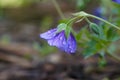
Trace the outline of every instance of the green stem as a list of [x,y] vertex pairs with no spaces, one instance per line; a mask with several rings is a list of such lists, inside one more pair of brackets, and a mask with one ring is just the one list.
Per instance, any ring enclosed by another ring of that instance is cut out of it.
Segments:
[[92,23],[91,22],[86,16],[85,19],[88,23]]
[[75,21],[78,17],[73,17],[75,18],[71,18],[67,23],[68,26],[70,23]]
[[[115,28],[119,30],[120,30],[120,28],[117,26],[103,19],[93,15],[89,14],[88,13],[88,17],[91,17],[99,20],[104,22],[109,25],[110,25]],[[120,60],[119,56],[113,55],[115,54],[108,53],[107,54],[118,61],[120,61]]]
[[110,25],[115,28],[119,30],[120,30],[120,28],[117,26],[103,19],[93,15],[89,14],[86,16],[91,17],[97,19],[104,22],[109,25]]
[[59,5],[58,4],[56,0],[52,0],[53,3],[58,13],[62,19],[66,19],[65,18],[61,10]]
[[[76,22],[81,22],[85,17],[75,17],[70,19],[67,23],[68,26],[71,23],[71,24],[76,21]],[[77,19],[79,19],[78,21]],[[77,20],[77,21],[76,20]]]
[[107,53],[109,56],[120,62],[120,60],[119,56],[113,55],[115,54]]

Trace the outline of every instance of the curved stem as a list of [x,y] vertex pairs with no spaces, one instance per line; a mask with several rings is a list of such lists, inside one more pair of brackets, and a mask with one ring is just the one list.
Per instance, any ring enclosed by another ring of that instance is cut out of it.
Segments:
[[[71,23],[71,24],[76,21],[76,24],[77,22],[81,22],[85,17],[75,17],[70,19],[67,23],[68,26]],[[77,20],[78,18],[79,20]],[[79,18],[80,18],[80,19]],[[76,20],[77,20],[77,21]]]
[[75,18],[71,18],[67,23],[67,25],[70,24],[70,23],[75,21],[78,17],[73,17]]
[[91,22],[86,16],[85,19],[88,23],[92,23]]
[[58,4],[56,0],[52,0],[53,3],[58,13],[62,19],[66,19],[65,18],[61,10],[59,5]]
[[117,26],[103,19],[93,15],[89,14],[88,13],[88,17],[91,17],[97,19],[106,23],[107,24],[108,24],[117,29],[120,30],[120,27]]

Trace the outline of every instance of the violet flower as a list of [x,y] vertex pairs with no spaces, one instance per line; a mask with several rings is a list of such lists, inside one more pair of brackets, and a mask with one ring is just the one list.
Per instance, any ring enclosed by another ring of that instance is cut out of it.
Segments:
[[100,7],[96,8],[94,11],[94,15],[98,16],[98,17],[102,18],[104,16],[102,15],[103,9]]
[[120,0],[112,0],[112,1],[117,3],[120,4]]
[[[105,13],[106,13],[104,8],[100,7],[96,8],[93,12],[94,15],[103,19],[106,19],[105,15],[104,17]],[[95,23],[99,24],[101,21],[95,19]]]
[[76,50],[76,41],[72,33],[69,34],[68,38],[66,37],[65,32],[63,29],[62,31],[58,33],[56,32],[57,30],[57,28],[53,28],[55,29],[52,29],[44,33],[40,34],[40,37],[47,40],[48,44],[51,46],[55,46],[64,51],[68,53],[74,53]]

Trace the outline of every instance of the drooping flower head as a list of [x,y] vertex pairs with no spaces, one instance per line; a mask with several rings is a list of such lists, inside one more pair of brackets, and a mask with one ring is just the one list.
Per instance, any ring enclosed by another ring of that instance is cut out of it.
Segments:
[[48,44],[51,46],[55,46],[64,51],[68,53],[74,53],[76,50],[76,41],[72,33],[69,34],[68,39],[65,34],[65,30],[60,31],[62,32],[57,33],[57,28],[53,28],[55,29],[52,29],[44,33],[40,34],[40,37],[47,40]]
[[117,3],[120,4],[120,0],[112,0],[112,1]]

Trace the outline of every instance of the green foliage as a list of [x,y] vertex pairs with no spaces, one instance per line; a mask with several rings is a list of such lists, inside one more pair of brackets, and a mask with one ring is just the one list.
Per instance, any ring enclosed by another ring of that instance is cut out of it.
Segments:
[[88,28],[84,27],[80,30],[80,32],[76,34],[76,39],[80,46],[84,47],[85,45],[84,44],[88,42],[89,40],[90,42],[90,32],[86,29]]
[[44,31],[45,30],[49,29],[52,25],[53,24],[53,20],[51,16],[47,16],[43,18],[40,23],[40,30]]
[[76,0],[76,3],[77,9],[82,10],[87,6],[86,4],[91,0]]
[[[117,41],[117,39],[118,41],[120,37],[119,37],[117,32],[114,28],[110,27],[109,27],[106,25],[98,25],[95,23],[90,23],[89,26],[90,30],[89,32],[88,28],[85,27],[80,30],[80,32],[76,34],[76,39],[79,44],[79,47],[80,45],[83,49],[83,52],[82,52],[86,59],[87,58],[88,58],[92,56],[97,53],[98,53],[104,57],[104,54],[109,52],[113,53],[115,50],[115,46],[113,46],[113,42]],[[104,62],[105,61],[101,62],[104,63]]]
[[[38,43],[34,42],[33,44],[33,48],[39,52],[40,54],[40,56],[45,56],[50,54],[54,51],[57,49],[55,47],[51,47],[44,43],[42,46],[42,48]],[[25,57],[30,57],[28,55]]]
[[112,42],[119,40],[120,38],[120,37],[117,32],[114,28],[109,28],[109,30],[107,32],[107,39],[110,41],[114,41]]
[[101,39],[104,38],[104,34],[102,26],[98,26],[98,25],[94,23],[90,23],[89,27],[90,25],[90,29],[94,34],[95,35]]
[[[106,64],[105,57],[106,53],[107,53],[111,54],[115,52],[116,48],[116,45],[113,44],[120,39],[120,35],[119,37],[120,31],[120,27],[117,26],[110,22],[108,22],[111,21],[116,23],[114,24],[120,25],[120,18],[117,16],[120,16],[120,5],[112,3],[112,1],[110,0],[102,0],[99,2],[101,2],[100,6],[102,6],[103,10],[101,11],[102,10],[98,8],[99,12],[102,12],[103,14],[99,16],[99,13],[98,15],[99,17],[83,12],[85,11],[78,12],[74,14],[73,15],[72,19],[66,19],[60,22],[58,26],[57,27],[57,33],[62,32],[60,31],[65,30],[65,33],[67,37],[68,37],[71,31],[75,33],[76,32],[72,30],[72,26],[74,23],[75,22],[81,22],[84,18],[88,23],[90,25],[85,25],[80,31],[75,34],[76,40],[78,44],[79,47],[82,48],[83,57],[84,55],[86,59],[96,54],[100,55],[99,56],[99,63],[102,67],[103,66]],[[85,9],[85,8],[90,0],[76,0],[77,6],[78,9],[81,10]],[[98,20],[103,23],[99,24],[101,23],[94,23],[87,19],[92,18],[93,18]],[[105,16],[105,19],[102,18]],[[110,20],[108,21],[106,19]],[[104,4],[107,3],[109,4]]]
[[[89,24],[89,26],[84,27],[77,33],[76,34],[76,39],[79,45],[77,46],[79,46],[83,49],[82,52],[86,59],[87,58],[88,58],[96,54],[99,54],[100,56],[100,62],[99,60],[100,65],[105,65],[106,61],[105,61],[104,57],[106,53],[110,53],[110,54],[115,52],[116,48],[114,44],[114,42],[118,41],[120,38],[119,34],[120,32],[117,30],[120,30],[120,28],[117,26],[109,22],[108,21],[96,16],[86,13],[82,11],[80,12],[76,12],[78,13],[73,14],[73,21],[72,19],[68,21],[68,22],[70,21],[72,25],[74,21],[75,23],[75,21],[74,17],[75,19],[77,16],[76,22],[80,20],[81,20],[81,18],[85,19]],[[86,3],[85,1],[87,0],[77,0],[79,5],[78,5],[82,10],[85,5]],[[97,24],[88,20],[88,17],[90,17],[98,20],[102,22],[103,22],[105,23]],[[65,32],[66,30],[66,35],[68,35],[69,34],[71,30],[70,27],[72,26],[68,27],[68,25],[66,25]],[[116,14],[120,12],[120,9],[119,11],[115,13],[114,10],[111,14],[110,12],[110,18],[112,13]],[[112,4],[109,0],[108,2],[112,5]],[[120,21],[120,19],[116,19],[118,20],[116,21]],[[108,12],[105,12],[105,16],[107,13]],[[105,9],[107,10],[108,8],[106,7]],[[112,18],[109,19],[112,21]],[[112,9],[109,10],[112,11]],[[103,0],[102,2],[104,2]],[[118,23],[120,22],[116,22]],[[90,28],[87,28],[88,27]]]

